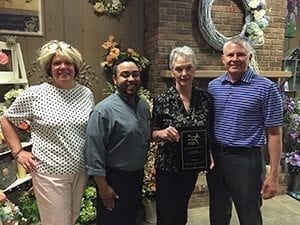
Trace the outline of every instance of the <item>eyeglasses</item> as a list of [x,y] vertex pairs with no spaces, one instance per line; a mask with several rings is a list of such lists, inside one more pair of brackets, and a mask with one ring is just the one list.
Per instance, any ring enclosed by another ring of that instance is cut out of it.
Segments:
[[71,45],[65,42],[61,41],[54,40],[54,42],[53,40],[50,44],[49,42],[48,49],[55,50],[59,48],[63,50],[64,49],[71,48]]

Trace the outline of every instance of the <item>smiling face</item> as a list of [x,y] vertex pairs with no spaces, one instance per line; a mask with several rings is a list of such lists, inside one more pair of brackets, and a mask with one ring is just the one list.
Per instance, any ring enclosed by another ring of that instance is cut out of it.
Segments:
[[118,65],[116,70],[116,74],[113,78],[114,82],[117,87],[119,91],[127,95],[132,96],[136,95],[137,92],[141,85],[141,81],[139,68],[138,67],[134,62],[128,61],[124,61]]
[[244,74],[247,69],[251,59],[251,55],[249,52],[242,44],[228,43],[223,50],[222,61],[228,73],[230,79],[234,80],[235,81],[239,79]]
[[186,87],[188,86],[192,86],[192,83],[195,72],[195,68],[193,64],[193,61],[187,57],[178,56],[174,62],[173,64],[172,71],[172,75],[175,79],[176,82],[176,86]]
[[56,54],[53,58],[51,62],[51,73],[53,80],[53,85],[59,88],[67,89],[72,88],[75,86],[75,67],[73,63],[72,63],[64,57],[60,55]]

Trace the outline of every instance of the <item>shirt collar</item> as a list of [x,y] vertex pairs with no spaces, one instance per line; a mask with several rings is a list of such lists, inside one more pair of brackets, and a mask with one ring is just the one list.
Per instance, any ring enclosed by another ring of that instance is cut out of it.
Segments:
[[126,94],[122,92],[120,92],[117,88],[115,92],[115,93],[127,104],[132,107],[133,107],[134,109],[137,104],[140,98],[138,95],[135,95],[134,98],[134,103],[135,101],[134,106],[130,100],[129,101],[129,96]]
[[[239,82],[250,83],[255,74],[253,70],[249,67],[248,68],[242,76],[240,80],[239,81]],[[226,82],[230,82],[229,78],[228,77],[228,72],[226,72],[221,79],[222,84],[223,83]]]

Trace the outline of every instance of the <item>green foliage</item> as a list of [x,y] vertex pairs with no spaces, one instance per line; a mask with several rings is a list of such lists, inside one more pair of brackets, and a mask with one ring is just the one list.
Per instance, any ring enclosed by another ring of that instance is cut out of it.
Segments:
[[95,205],[95,200],[97,197],[97,193],[94,182],[93,184],[92,182],[85,190],[83,197],[81,201],[81,209],[79,218],[76,224],[74,225],[85,225],[95,220],[97,216],[97,211]]
[[19,200],[19,206],[20,210],[23,215],[24,218],[26,218],[26,224],[30,225],[34,224],[38,224],[40,222],[40,218],[37,204],[33,191],[28,190],[30,191],[22,191]]

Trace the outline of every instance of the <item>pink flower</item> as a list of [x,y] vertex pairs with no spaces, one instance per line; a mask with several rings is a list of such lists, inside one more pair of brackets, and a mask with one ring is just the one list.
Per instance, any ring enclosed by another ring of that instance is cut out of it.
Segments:
[[5,53],[0,51],[0,64],[3,65],[7,64],[9,62],[9,58],[8,57]]

